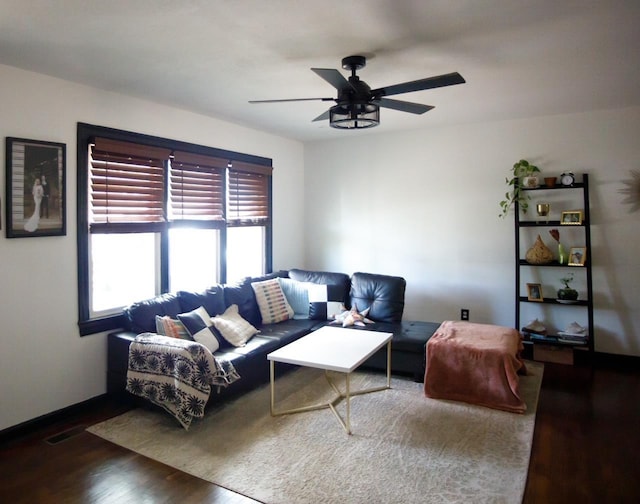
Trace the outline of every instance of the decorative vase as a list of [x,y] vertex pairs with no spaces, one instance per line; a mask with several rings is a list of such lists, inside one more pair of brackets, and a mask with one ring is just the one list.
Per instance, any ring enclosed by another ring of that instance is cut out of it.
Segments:
[[533,246],[526,252],[525,259],[528,263],[533,264],[547,264],[553,261],[554,257],[553,253],[544,243],[539,234]]
[[568,264],[568,260],[569,256],[567,252],[561,243],[558,243],[558,260],[559,264],[565,265]]

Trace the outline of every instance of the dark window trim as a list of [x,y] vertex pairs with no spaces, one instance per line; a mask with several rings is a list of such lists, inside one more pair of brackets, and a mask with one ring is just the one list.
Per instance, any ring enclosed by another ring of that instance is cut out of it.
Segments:
[[[77,126],[77,231],[78,277],[78,325],[81,336],[122,328],[124,324],[123,313],[99,318],[90,319],[89,292],[89,230],[88,213],[89,205],[87,188],[89,181],[89,152],[87,147],[94,137],[102,137],[116,140],[133,142],[209,156],[227,158],[232,161],[244,162],[272,168],[272,159],[221,149],[149,135],[79,122]],[[272,272],[272,216],[264,224],[266,228],[265,244],[266,250],[265,272]],[[161,268],[161,291],[165,293],[168,285],[168,267],[164,263]],[[226,232],[221,234],[221,263],[226,265]],[[270,176],[268,191],[269,208],[272,209],[272,181]],[[166,239],[162,239],[161,247],[167,248]],[[221,282],[226,282],[224,267]],[[164,258],[167,254],[161,254]]]

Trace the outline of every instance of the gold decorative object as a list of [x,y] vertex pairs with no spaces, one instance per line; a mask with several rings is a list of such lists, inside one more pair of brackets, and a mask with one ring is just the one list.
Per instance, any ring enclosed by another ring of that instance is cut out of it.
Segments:
[[533,246],[526,252],[525,259],[528,263],[533,264],[547,264],[553,261],[554,257],[553,253],[545,244],[541,238],[539,234]]

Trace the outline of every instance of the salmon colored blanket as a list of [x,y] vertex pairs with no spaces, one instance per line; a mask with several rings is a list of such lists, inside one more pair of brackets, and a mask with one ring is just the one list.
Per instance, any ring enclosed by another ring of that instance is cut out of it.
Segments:
[[526,369],[521,357],[523,346],[521,335],[516,329],[492,325],[452,321],[445,321],[428,341],[426,355],[427,360],[424,387],[426,397],[461,401],[516,413],[525,413],[526,405],[519,396],[519,380],[518,373],[526,375]]

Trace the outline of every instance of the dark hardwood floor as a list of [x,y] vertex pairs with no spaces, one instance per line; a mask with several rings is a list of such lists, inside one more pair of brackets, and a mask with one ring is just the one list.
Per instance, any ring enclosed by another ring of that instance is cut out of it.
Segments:
[[[640,503],[640,371],[636,369],[616,369],[609,366],[586,367],[546,364],[539,405],[524,503]],[[84,427],[124,412],[123,406],[106,399],[97,402],[89,409],[17,438],[6,440],[0,448],[0,500],[12,503],[201,503],[246,504],[254,501],[121,448],[84,431]]]

